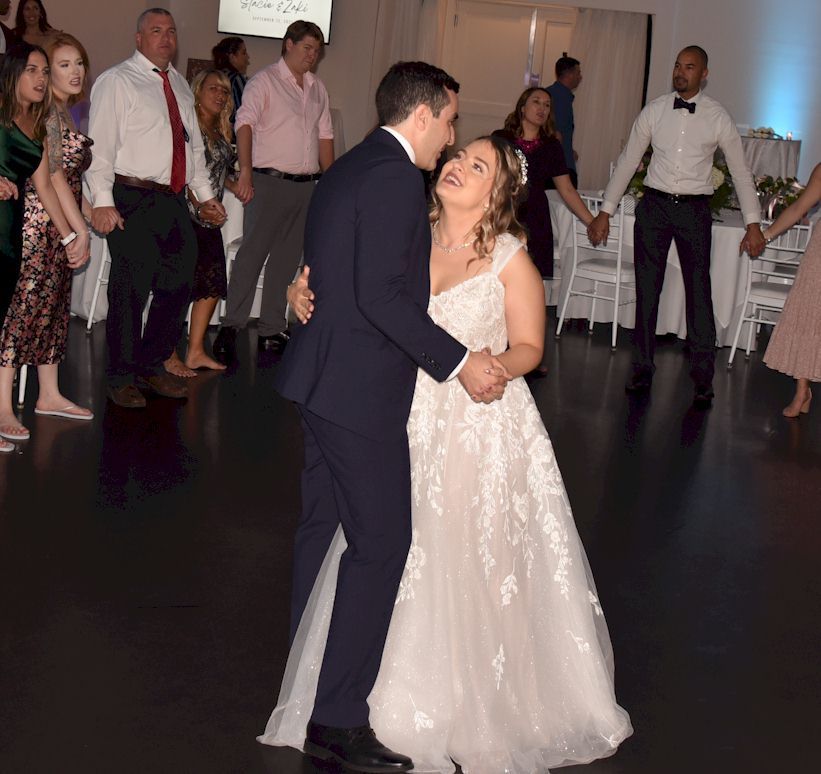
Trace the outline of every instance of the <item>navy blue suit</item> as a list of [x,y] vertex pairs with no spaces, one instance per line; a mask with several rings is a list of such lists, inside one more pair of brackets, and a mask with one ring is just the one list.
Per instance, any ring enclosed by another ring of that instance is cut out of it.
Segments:
[[419,366],[440,382],[446,379],[463,358],[467,349],[428,318],[430,233],[422,176],[394,136],[380,129],[334,163],[317,186],[308,212],[304,251],[317,301],[311,322],[294,333],[278,372],[276,385],[281,394],[299,404],[305,436],[305,465],[302,482],[303,512],[296,536],[291,631],[292,639],[335,530],[341,522],[349,547],[341,559],[334,610],[313,715],[315,723],[348,728],[368,723],[367,697],[376,679],[396,593],[410,544],[410,472],[406,426]]

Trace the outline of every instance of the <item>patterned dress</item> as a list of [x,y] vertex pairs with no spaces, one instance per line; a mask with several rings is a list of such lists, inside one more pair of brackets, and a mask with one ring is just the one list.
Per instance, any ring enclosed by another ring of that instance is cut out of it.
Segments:
[[[371,723],[382,743],[413,758],[415,772],[453,772],[455,760],[466,774],[527,774],[611,755],[632,730],[628,714],[615,702],[612,651],[606,624],[547,432],[524,379],[510,381],[502,399],[489,405],[474,404],[456,379],[440,384],[420,369],[408,424],[412,485],[412,544],[398,593],[377,681],[369,699]],[[322,567],[293,644],[277,705],[260,742],[301,747],[311,713],[332,609],[338,561],[346,541],[339,530]],[[503,285],[497,276],[522,244],[509,234],[497,239],[492,268],[430,299],[429,315],[470,350],[503,352],[507,345]]]
[[[227,283],[224,248],[220,229],[197,220],[193,204],[187,199],[197,240],[198,252],[191,297],[194,301],[207,298],[225,298],[227,293]],[[216,198],[221,201],[224,193],[226,177],[232,172],[236,156],[231,145],[221,136],[215,141],[210,140],[206,132],[202,131],[206,163],[208,169],[211,186]]]
[[[0,365],[7,367],[18,367],[23,364],[44,365],[57,363],[64,359],[68,332],[72,270],[68,264],[65,250],[60,241],[60,235],[44,208],[30,179],[26,184],[24,199],[22,263],[19,276],[0,336]],[[62,132],[62,167],[64,176],[79,204],[81,199],[81,177],[91,160],[91,139],[81,133],[65,128]]]
[[780,317],[771,336],[764,360],[768,367],[796,378],[804,378],[816,382],[821,382],[821,300],[821,225],[817,225],[814,230],[800,263],[798,272]]

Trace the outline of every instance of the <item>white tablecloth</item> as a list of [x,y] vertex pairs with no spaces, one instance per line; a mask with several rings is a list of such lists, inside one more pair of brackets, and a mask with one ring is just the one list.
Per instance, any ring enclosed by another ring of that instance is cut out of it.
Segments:
[[[747,276],[747,257],[738,255],[739,245],[744,234],[744,228],[740,213],[733,211],[722,211],[721,222],[714,222],[712,231],[711,274],[713,302],[718,343],[722,346],[731,346],[736,323],[741,315]],[[685,296],[677,250],[674,242],[670,249],[658,317],[657,334],[675,333],[679,338],[686,338]],[[572,262],[572,233],[573,215],[555,191],[548,191],[548,196],[554,235],[558,240],[562,266],[559,305],[564,297],[569,281]],[[588,319],[592,300],[582,297],[571,297],[566,317]],[[634,215],[630,214],[624,217],[624,242],[628,258],[632,261]],[[618,319],[620,327],[633,328],[635,321],[635,304],[628,304],[620,308]],[[610,322],[612,318],[612,305],[601,301],[596,304],[594,320],[598,322]],[[576,288],[585,288],[585,282],[577,279]],[[632,297],[632,291],[627,290],[628,297]],[[586,285],[592,289],[592,283]]]
[[752,173],[756,177],[768,175],[774,177],[796,177],[798,168],[801,145],[801,141],[758,138],[743,136],[742,143],[745,159]]

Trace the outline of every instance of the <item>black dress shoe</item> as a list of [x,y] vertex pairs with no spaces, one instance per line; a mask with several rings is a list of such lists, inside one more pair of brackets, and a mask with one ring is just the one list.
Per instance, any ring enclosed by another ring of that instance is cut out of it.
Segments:
[[652,373],[645,371],[636,371],[625,385],[625,392],[632,394],[641,394],[649,392],[652,385]]
[[714,396],[714,392],[711,385],[697,385],[695,389],[693,404],[695,408],[702,409],[707,409],[711,407]]
[[215,359],[223,365],[229,366],[237,362],[236,343],[238,329],[228,326],[224,326],[219,329],[212,348]]
[[258,349],[282,353],[290,340],[290,335],[286,330],[272,335],[264,336],[262,335],[258,336]]
[[379,742],[369,725],[352,728],[336,728],[309,722],[304,747],[306,754],[324,760],[335,760],[349,770],[374,774],[389,774],[393,772],[406,772],[413,769],[412,759],[394,752]]

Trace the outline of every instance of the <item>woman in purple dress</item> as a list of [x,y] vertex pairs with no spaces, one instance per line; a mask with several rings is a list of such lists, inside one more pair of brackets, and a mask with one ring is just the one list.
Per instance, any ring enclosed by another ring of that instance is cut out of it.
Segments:
[[586,225],[594,218],[573,186],[566,166],[562,148],[555,131],[551,109],[551,95],[542,88],[527,88],[520,96],[514,109],[506,118],[504,128],[492,133],[508,140],[523,151],[528,163],[528,196],[518,209],[517,217],[527,230],[527,247],[529,254],[544,278],[553,278],[553,237],[548,203],[545,192],[551,178],[556,189],[572,212]]

